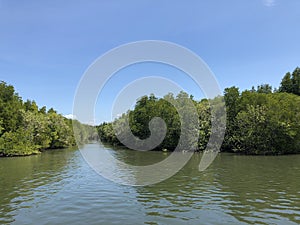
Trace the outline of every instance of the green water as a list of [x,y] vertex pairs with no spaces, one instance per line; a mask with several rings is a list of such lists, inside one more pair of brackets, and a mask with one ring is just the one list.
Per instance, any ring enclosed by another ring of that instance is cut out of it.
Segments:
[[[135,187],[119,185],[103,178],[93,171],[84,160],[78,150],[58,150],[45,152],[36,156],[12,158],[0,158],[0,224],[164,224],[296,224],[300,224],[300,155],[278,156],[243,156],[228,154],[219,154],[211,166],[204,173],[197,170],[202,154],[196,154],[192,157],[188,164],[173,177],[158,184],[145,187]],[[168,154],[160,152],[138,152],[126,150],[114,150],[109,151],[119,159],[132,164],[141,165],[157,162],[167,157]],[[100,152],[104,147],[98,144],[85,145],[83,151],[93,149]]]

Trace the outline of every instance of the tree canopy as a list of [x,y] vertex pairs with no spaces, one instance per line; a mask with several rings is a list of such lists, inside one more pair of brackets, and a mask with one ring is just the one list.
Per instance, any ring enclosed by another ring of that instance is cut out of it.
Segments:
[[[223,151],[250,154],[281,154],[300,153],[300,70],[298,67],[291,73],[287,73],[283,78],[278,91],[273,89],[270,84],[262,84],[254,88],[240,92],[239,88],[235,87],[226,88],[224,91],[224,99],[226,107],[226,117],[227,115],[225,137],[221,149]],[[144,140],[150,136],[149,123],[154,117],[159,117],[163,119],[167,127],[167,133],[162,143],[157,146],[155,150],[162,150],[166,149],[173,151],[176,147],[180,138],[182,126],[178,111],[174,106],[178,103],[182,103],[180,107],[186,112],[190,110],[186,105],[186,99],[191,99],[197,111],[199,121],[198,126],[189,128],[191,132],[198,132],[199,137],[196,149],[200,151],[205,149],[211,134],[211,127],[212,113],[211,100],[204,99],[196,101],[186,93],[182,92],[175,97],[170,93],[162,98],[157,98],[153,95],[148,96],[144,96],[138,99],[134,109],[129,111],[110,123],[105,122],[97,127],[99,135],[101,140],[116,145],[124,145],[119,140],[114,131],[114,125],[119,124],[117,131],[122,134],[122,126],[128,118],[132,133],[140,139]],[[195,125],[195,121],[183,120]],[[217,97],[214,101],[218,101]]]
[[[65,118],[53,108],[39,107],[35,101],[28,100],[24,102],[20,96],[16,93],[13,86],[0,81],[0,156],[8,156],[36,154],[43,150],[69,147],[75,145],[76,141],[83,144],[97,137],[97,132],[101,140],[114,145],[125,145],[129,142],[138,146],[141,140],[146,140],[154,133],[158,143],[154,150],[175,150],[178,145],[189,146],[198,151],[204,150],[209,142],[212,131],[212,121],[225,119],[225,118],[214,118],[212,111],[220,116],[222,112],[222,104],[226,105],[226,131],[221,151],[234,152],[246,154],[281,154],[300,153],[300,68],[297,67],[292,73],[286,73],[282,80],[278,90],[272,88],[269,84],[262,84],[250,90],[241,91],[235,86],[224,89],[224,96],[213,99],[203,99],[197,102],[192,95],[182,92],[175,96],[170,93],[160,99],[153,95],[140,97],[137,101],[135,107],[112,122],[104,122],[98,126],[95,134],[94,127],[82,124],[78,121]],[[151,126],[151,123],[160,123],[154,118],[161,118],[165,123],[158,126]],[[192,137],[198,136],[198,141],[194,142]],[[182,134],[187,134],[182,138]],[[164,139],[160,140],[163,135]]]
[[[13,86],[9,85],[2,81],[0,84],[0,156],[5,156],[28,155],[39,153],[41,151],[46,149],[65,148],[76,144],[72,126],[72,121],[59,114],[52,108],[47,111],[45,106],[39,108],[35,101],[28,100],[24,102],[15,91]],[[93,135],[93,127],[79,123],[78,121],[74,121],[75,127],[77,127],[76,137],[79,143],[86,143]]]
[[299,96],[300,94],[300,68],[298,67],[291,73],[289,72],[285,74],[285,75],[282,80],[279,88],[279,92],[284,92],[291,93],[295,94]]

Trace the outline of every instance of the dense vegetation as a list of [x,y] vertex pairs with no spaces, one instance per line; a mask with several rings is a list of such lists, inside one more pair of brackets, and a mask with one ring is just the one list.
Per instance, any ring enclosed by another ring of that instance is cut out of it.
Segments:
[[72,123],[75,125],[76,137],[79,142],[83,143],[93,136],[93,128],[90,126],[81,124],[77,121],[73,121],[64,117],[51,108],[47,111],[45,106],[40,108],[37,105],[34,101],[27,100],[25,103],[15,91],[13,86],[9,85],[2,81],[0,84],[0,156],[8,156],[29,155],[38,153],[43,150],[69,147],[75,145],[75,137],[73,132]]
[[[279,88],[272,91],[271,85],[265,84],[242,92],[236,87],[226,88],[224,92],[224,98],[217,98],[213,100],[214,102],[225,101],[226,109],[226,132],[221,151],[237,152],[247,154],[281,154],[300,153],[300,69],[296,68],[292,73],[287,73],[283,78]],[[129,111],[111,123],[103,123],[97,127],[100,139],[105,142],[115,145],[122,145],[115,133],[113,127],[117,127],[117,132],[122,133],[122,124],[129,123],[132,133],[141,139],[144,139],[150,136],[149,123],[152,118],[156,117],[160,117],[165,121],[167,128],[165,139],[156,149],[159,150],[167,149],[173,151],[177,145],[181,132],[181,123],[179,117],[178,112],[173,105],[177,104],[184,115],[191,109],[184,104],[189,99],[192,101],[197,111],[199,122],[198,127],[191,127],[190,131],[199,133],[199,137],[197,145],[197,150],[202,150],[206,148],[211,132],[211,102],[206,99],[199,101],[193,100],[193,97],[185,93],[181,92],[175,97],[171,94],[159,99],[153,95],[149,96],[144,96],[138,100],[134,109]]]
[[[226,105],[226,132],[221,151],[235,152],[249,154],[279,154],[300,153],[300,68],[296,68],[292,73],[288,73],[284,76],[278,89],[273,90],[271,86],[266,84],[242,92],[236,87],[225,88],[224,97],[220,97],[210,100],[204,99],[197,101],[186,93],[182,92],[175,97],[171,93],[161,98],[157,98],[153,95],[141,97],[137,102],[135,108],[124,114],[113,122],[100,124],[97,128],[100,139],[114,145],[121,145],[125,142],[138,142],[126,135],[126,123],[134,136],[142,140],[147,139],[151,134],[149,127],[149,122],[156,117],[162,118],[166,125],[166,132],[165,137],[160,144],[156,146],[156,150],[173,150],[180,144],[184,146],[193,145],[193,149],[201,151],[206,148],[211,133],[212,115],[212,101],[214,110],[221,110],[222,103]],[[68,119],[59,114],[52,108],[47,111],[46,106],[39,108],[35,102],[28,100],[24,102],[15,91],[13,86],[9,85],[2,81],[0,85],[0,156],[11,156],[35,154],[47,149],[65,148],[76,144],[75,137],[80,143],[84,143],[91,139],[94,139],[96,135],[92,126],[85,125],[75,120]],[[161,126],[152,126],[157,130],[151,130],[158,138],[165,135]],[[199,133],[199,138],[197,144],[188,138]],[[180,141],[183,125],[188,135]],[[180,114],[183,118],[185,124],[181,124]],[[194,119],[196,113],[198,121]]]

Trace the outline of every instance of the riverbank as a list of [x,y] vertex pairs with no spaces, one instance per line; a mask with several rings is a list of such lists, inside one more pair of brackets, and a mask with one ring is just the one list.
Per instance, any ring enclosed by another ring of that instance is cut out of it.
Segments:
[[[283,154],[279,152],[262,154],[257,154],[242,152],[238,152],[231,150],[222,150],[222,149],[218,152],[221,153],[228,153],[233,155],[246,156],[274,156],[293,155],[300,155],[300,152],[288,153]],[[102,145],[109,148],[114,148],[114,149],[122,151],[122,150],[137,151],[126,147],[127,146],[113,144],[106,142],[101,142]],[[164,149],[159,149],[157,148],[149,151],[160,152],[172,153],[172,150]],[[196,153],[202,154],[204,150],[197,150],[193,152]]]

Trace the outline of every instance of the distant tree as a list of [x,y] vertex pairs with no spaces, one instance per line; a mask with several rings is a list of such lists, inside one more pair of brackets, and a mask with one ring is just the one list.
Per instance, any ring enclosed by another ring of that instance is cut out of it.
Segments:
[[295,95],[300,95],[300,68],[298,67],[293,71],[292,76],[292,80],[293,88],[292,93],[297,94]]
[[259,93],[263,93],[267,94],[272,93],[272,86],[271,86],[268,84],[261,84],[263,85],[259,85],[257,88],[257,92]]
[[27,100],[28,101],[24,102],[24,106],[26,111],[29,111],[38,112],[38,107],[35,101]]
[[42,106],[44,107],[40,108],[39,112],[43,114],[46,114],[47,112],[46,106]]
[[293,93],[293,84],[290,72],[289,72],[287,73],[286,73],[282,80],[279,88],[279,92],[282,92]]
[[279,88],[279,92],[283,92],[292,93],[298,95],[300,95],[300,68],[298,67],[293,71],[292,75],[290,72],[286,73],[286,74],[283,78],[281,82],[281,84]]
[[47,113],[51,113],[49,114],[53,113],[57,113],[57,111],[52,108],[50,108]]
[[253,85],[250,91],[250,92],[254,93],[252,92],[256,92],[256,90],[254,86]]

